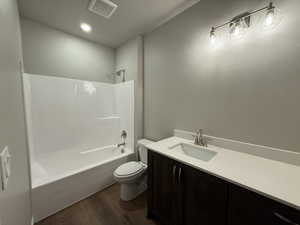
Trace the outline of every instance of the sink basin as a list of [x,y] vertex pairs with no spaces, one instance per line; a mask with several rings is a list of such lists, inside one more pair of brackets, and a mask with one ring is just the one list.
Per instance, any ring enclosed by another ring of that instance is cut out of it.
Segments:
[[217,153],[217,152],[210,150],[206,147],[201,146],[197,146],[190,144],[182,143],[180,143],[176,145],[169,148],[170,149],[178,152],[179,153],[195,158],[206,162],[210,161],[213,157],[214,158]]

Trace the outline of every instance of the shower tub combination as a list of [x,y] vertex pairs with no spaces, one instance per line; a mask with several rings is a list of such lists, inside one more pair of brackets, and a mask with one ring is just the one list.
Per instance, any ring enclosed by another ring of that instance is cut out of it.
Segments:
[[[110,84],[44,76],[23,74],[26,116],[30,154],[34,222],[37,222],[76,202],[81,200],[115,183],[112,172],[120,165],[134,158],[134,90],[134,85],[133,81],[117,84]],[[122,129],[127,131],[126,148],[116,146],[121,140],[120,136]]]

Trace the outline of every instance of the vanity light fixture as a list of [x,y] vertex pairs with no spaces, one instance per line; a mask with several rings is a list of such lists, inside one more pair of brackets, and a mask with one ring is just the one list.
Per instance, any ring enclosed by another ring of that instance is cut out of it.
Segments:
[[274,20],[275,12],[275,7],[271,1],[269,5],[262,8],[256,10],[243,13],[235,17],[229,21],[217,26],[212,27],[212,28],[210,32],[210,38],[212,43],[215,43],[216,39],[216,30],[223,27],[227,25],[229,25],[229,33],[235,36],[239,36],[242,32],[242,30],[243,30],[250,27],[251,23],[251,15],[255,14],[262,11],[266,10],[265,23],[265,25],[269,26],[273,24]]

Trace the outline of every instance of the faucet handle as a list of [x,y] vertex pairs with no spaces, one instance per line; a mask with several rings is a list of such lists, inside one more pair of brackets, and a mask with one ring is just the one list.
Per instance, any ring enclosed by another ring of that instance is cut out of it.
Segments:
[[196,135],[192,135],[194,138],[194,144],[198,145],[207,146],[207,144],[203,137],[203,129],[197,129],[196,131]]
[[202,135],[203,131],[203,129],[198,129],[194,132],[196,133],[191,135],[194,137],[198,137]]
[[127,136],[127,132],[124,130],[122,130],[121,135],[122,138],[126,138]]
[[197,129],[196,132],[198,134],[202,134],[203,133],[203,129]]
[[199,143],[199,138],[200,130],[196,130],[196,134],[192,134],[192,135],[194,138],[194,144],[198,145]]

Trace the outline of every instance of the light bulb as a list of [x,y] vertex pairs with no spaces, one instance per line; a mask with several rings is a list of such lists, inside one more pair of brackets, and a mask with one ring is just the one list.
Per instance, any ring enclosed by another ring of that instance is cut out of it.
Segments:
[[211,32],[210,33],[210,40],[212,44],[215,44],[216,42],[215,28],[212,28]]
[[265,24],[268,26],[272,25],[273,23],[274,15],[274,11],[269,11],[266,16]]
[[215,44],[216,40],[215,36],[213,36],[215,35],[211,36],[211,43],[214,44]]
[[237,36],[239,35],[240,31],[240,30],[239,26],[236,26],[234,30],[234,35]]
[[234,29],[233,33],[236,37],[237,36],[240,34],[240,24],[238,23],[236,23]]
[[273,24],[274,20],[274,11],[275,7],[274,7],[272,2],[271,2],[268,7],[265,20],[265,25],[269,26]]

